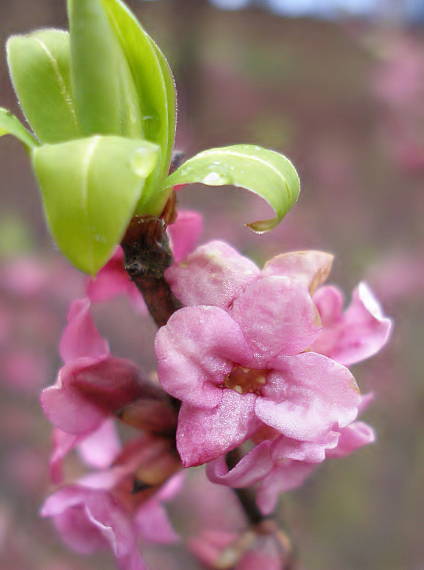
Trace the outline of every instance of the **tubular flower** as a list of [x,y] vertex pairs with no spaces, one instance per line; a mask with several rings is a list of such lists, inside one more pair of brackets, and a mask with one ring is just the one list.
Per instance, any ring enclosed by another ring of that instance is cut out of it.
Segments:
[[347,366],[363,360],[377,353],[387,342],[391,329],[391,320],[383,315],[382,309],[369,287],[363,282],[354,290],[350,306],[343,312],[343,294],[336,286],[321,286],[326,280],[331,270],[333,256],[329,253],[311,250],[286,253],[276,256],[267,262],[261,271],[250,259],[241,255],[225,242],[213,241],[199,247],[182,262],[167,269],[166,276],[174,293],[184,305],[213,305],[229,310],[238,294],[255,281],[268,276],[287,277],[299,286],[307,289],[312,296],[321,321],[321,330],[311,346],[311,350],[325,355]]
[[376,352],[386,343],[392,322],[383,316],[379,305],[365,284],[361,284],[355,292],[351,306],[343,314],[341,293],[333,287],[320,287],[330,272],[333,257],[328,253],[316,251],[293,252],[274,257],[261,270],[251,261],[223,242],[215,241],[198,248],[182,262],[167,269],[166,277],[174,293],[187,307],[179,310],[157,334],[156,345],[159,378],[165,390],[183,402],[179,416],[177,435],[177,446],[185,466],[208,462],[236,447],[266,425],[284,437],[307,444],[330,440],[337,444],[334,434],[351,423],[356,417],[361,398],[353,376],[343,364],[356,362]]
[[[373,429],[367,424],[361,421],[355,421],[345,427],[329,432],[324,436],[313,441],[300,441],[282,436],[274,430],[270,430],[266,433],[267,439],[261,441],[240,459],[230,470],[223,456],[209,463],[207,467],[207,473],[210,480],[215,483],[236,488],[245,487],[256,485],[258,505],[265,515],[270,513],[275,507],[280,493],[290,491],[302,485],[306,478],[327,458],[337,458],[346,456],[360,448],[375,441],[375,434]],[[359,411],[364,410],[372,399],[372,393],[362,397],[359,406]],[[259,432],[255,439],[260,439]]]
[[[173,498],[181,486],[181,475],[175,475],[164,485],[148,486],[142,491],[134,492],[134,477],[138,478],[142,474],[161,483],[178,469],[178,464],[167,442],[157,438],[143,437],[130,443],[121,452],[109,469],[90,473],[72,485],[65,485],[50,496],[45,502],[41,510],[41,516],[52,518],[55,526],[66,544],[72,549],[80,553],[90,553],[106,547],[111,548],[117,560],[119,568],[123,570],[145,570],[145,565],[140,554],[138,545],[139,539],[160,543],[172,543],[177,541],[178,537],[169,521],[163,503]],[[107,441],[102,444],[108,446]]]
[[127,360],[110,356],[108,344],[97,331],[90,315],[90,303],[88,299],[79,299],[72,303],[68,316],[68,323],[61,338],[60,351],[65,364],[60,370],[55,384],[43,390],[41,397],[41,401],[44,412],[53,425],[66,433],[81,436],[87,436],[96,431],[109,416],[127,404],[145,395],[146,389],[134,364]]
[[187,307],[177,311],[155,337],[159,378],[165,390],[183,402],[179,416],[177,434],[177,446],[185,466],[207,462],[236,447],[265,423],[288,437],[307,441],[313,440],[336,426],[342,427],[349,424],[356,416],[360,398],[354,378],[344,366],[320,354],[305,351],[318,336],[320,328],[313,302],[307,290],[288,277],[266,276],[250,282],[234,300],[229,311],[209,306]]

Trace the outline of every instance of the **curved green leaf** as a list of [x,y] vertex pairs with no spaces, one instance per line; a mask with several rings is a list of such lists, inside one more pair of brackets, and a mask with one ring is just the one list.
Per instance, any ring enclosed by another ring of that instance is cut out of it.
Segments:
[[260,233],[267,231],[276,226],[297,201],[300,190],[300,181],[295,168],[289,159],[277,152],[253,145],[235,145],[227,147],[215,148],[200,153],[187,161],[165,180],[166,187],[189,183],[198,182],[211,186],[234,185],[248,189],[263,198],[275,211],[276,217],[272,219],[254,222],[247,224],[253,230]]
[[58,246],[74,265],[86,273],[95,274],[111,256],[113,249],[120,241],[133,214],[147,178],[155,166],[159,150],[157,146],[146,141],[112,136],[96,136],[53,145],[46,145],[33,149],[33,165],[41,189],[44,207],[50,230]]
[[105,11],[101,0],[68,0],[68,12],[71,42],[71,59],[72,81],[78,116],[81,124],[83,134],[87,136],[94,134],[114,134],[138,138],[143,137],[143,129],[136,90],[133,79],[120,43]]
[[11,112],[4,108],[0,107],[0,136],[10,134],[15,136],[19,140],[28,148],[38,145],[38,142],[33,136],[22,124],[17,117],[12,114]]
[[45,143],[53,143],[80,137],[80,132],[70,82],[70,49],[68,32],[46,28],[25,36],[12,36],[7,42],[7,53],[9,68],[13,84],[23,111],[28,121],[38,138]]
[[174,80],[170,69],[165,57],[155,43],[145,31],[135,17],[121,0],[102,0],[104,6],[121,44],[135,83],[143,121],[144,137],[160,146],[162,151],[159,159],[157,168],[148,181],[141,203],[136,208],[141,213],[159,214],[157,197],[158,187],[162,179],[168,172],[175,135],[176,97]]

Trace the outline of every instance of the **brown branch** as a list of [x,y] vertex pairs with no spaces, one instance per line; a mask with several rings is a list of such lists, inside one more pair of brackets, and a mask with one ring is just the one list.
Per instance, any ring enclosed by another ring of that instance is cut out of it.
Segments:
[[166,231],[166,223],[163,218],[148,216],[136,216],[132,220],[123,239],[122,244],[125,256],[125,268],[128,274],[139,290],[143,297],[149,311],[157,326],[160,327],[166,324],[170,316],[182,306],[173,294],[164,276],[164,272],[172,264],[172,256]]

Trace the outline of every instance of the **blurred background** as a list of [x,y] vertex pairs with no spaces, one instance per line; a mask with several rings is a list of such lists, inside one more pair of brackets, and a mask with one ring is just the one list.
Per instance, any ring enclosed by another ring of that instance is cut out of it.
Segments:
[[[370,283],[396,324],[390,345],[380,355],[353,370],[363,391],[373,390],[377,397],[366,418],[378,431],[378,443],[343,460],[328,461],[304,487],[283,497],[282,508],[300,550],[304,570],[423,570],[424,392],[423,372],[424,310],[424,1],[418,0],[216,0],[128,0],[129,4],[168,56],[175,72],[179,96],[177,147],[189,155],[207,147],[246,142],[271,147],[291,157],[301,175],[302,198],[280,227],[265,236],[256,236],[242,226],[267,212],[259,200],[237,189],[192,187],[179,192],[181,207],[200,209],[206,218],[203,239],[224,238],[260,263],[270,256],[291,249],[322,249],[334,252],[337,258],[331,280],[343,286],[348,302],[352,288],[363,278]],[[83,292],[83,278],[63,261],[46,233],[38,194],[24,150],[10,137],[0,138],[1,205],[0,212],[0,484],[0,570],[83,570],[114,567],[108,555],[83,558],[72,555],[61,544],[48,522],[39,520],[36,512],[49,489],[47,473],[50,433],[37,402],[40,389],[51,382],[60,363],[56,347],[70,300]],[[145,317],[134,315],[125,300],[97,309],[99,327],[111,340],[115,354],[134,358],[148,373],[153,368],[152,345],[153,328]],[[0,7],[1,44],[13,33],[23,33],[38,27],[66,27],[64,2],[57,0],[1,0]],[[0,105],[19,113],[3,57],[0,61]],[[152,567],[167,570],[178,557],[178,550]],[[190,558],[180,568],[201,568]]]

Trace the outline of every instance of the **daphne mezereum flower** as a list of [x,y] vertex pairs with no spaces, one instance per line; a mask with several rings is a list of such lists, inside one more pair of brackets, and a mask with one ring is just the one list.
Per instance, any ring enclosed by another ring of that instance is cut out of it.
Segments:
[[[275,507],[280,494],[297,488],[310,476],[325,459],[345,457],[358,449],[375,441],[375,433],[371,426],[361,421],[355,421],[343,428],[328,432],[325,436],[311,442],[295,440],[280,435],[276,432],[269,430],[261,435],[259,431],[255,436],[257,445],[242,457],[235,466],[229,469],[223,456],[209,463],[207,467],[207,474],[212,482],[236,488],[247,487],[255,485],[257,502],[263,514],[269,514]],[[373,398],[373,394],[367,394],[360,399],[359,412],[365,409]]]
[[[63,540],[69,547],[77,552],[86,554],[109,547],[113,551],[120,570],[145,570],[146,567],[139,551],[139,540],[164,544],[175,542],[179,539],[170,522],[163,504],[174,497],[179,490],[182,482],[181,474],[174,475],[166,483],[141,492],[131,492],[134,482],[134,475],[156,478],[160,470],[165,468],[165,476],[179,468],[171,444],[164,439],[147,436],[143,436],[126,445],[115,458],[111,467],[90,473],[72,484],[64,485],[47,498],[41,509],[41,515],[52,519]],[[109,446],[104,438],[102,444],[98,439],[97,444]]]
[[98,429],[105,420],[113,413],[129,403],[144,395],[143,383],[137,368],[131,361],[110,356],[108,342],[101,337],[95,326],[90,314],[90,301],[84,298],[73,301],[68,316],[68,323],[61,338],[60,352],[65,364],[60,370],[55,384],[44,389],[41,396],[41,401],[44,412],[53,425],[68,434],[88,436]]
[[339,356],[345,348],[350,364],[374,353],[386,342],[391,322],[383,316],[377,303],[366,286],[360,286],[350,309],[343,314],[339,305],[331,301],[333,289],[317,289],[318,303],[311,295],[326,278],[331,268],[332,255],[321,252],[295,252],[275,257],[260,271],[257,266],[223,242],[212,242],[199,248],[185,260],[167,270],[167,278],[174,292],[188,307],[178,310],[158,333],[156,340],[159,379],[166,391],[183,401],[178,422],[177,443],[184,465],[189,466],[210,461],[236,447],[265,425],[275,430],[284,437],[305,442],[314,442],[350,424],[356,417],[361,399],[355,380]]

